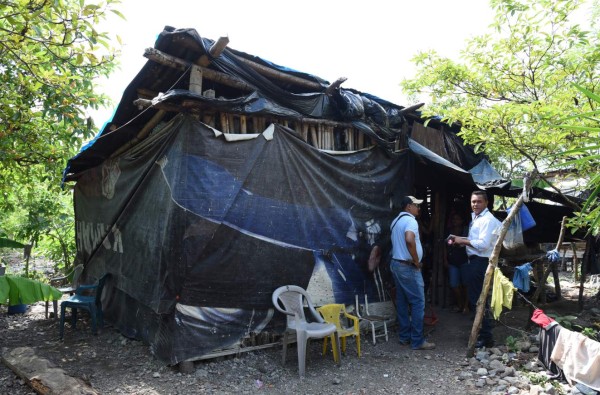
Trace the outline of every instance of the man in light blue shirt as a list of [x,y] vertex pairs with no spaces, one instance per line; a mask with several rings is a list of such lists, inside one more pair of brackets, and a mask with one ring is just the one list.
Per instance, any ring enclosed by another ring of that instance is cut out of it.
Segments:
[[424,283],[421,271],[423,252],[420,240],[418,225],[416,218],[420,212],[420,205],[423,201],[411,196],[406,196],[401,201],[400,206],[402,211],[394,220],[391,225],[392,255],[391,269],[396,287],[396,302],[397,318],[399,326],[399,340],[402,345],[410,345],[413,350],[430,350],[435,348],[435,344],[425,341],[423,333],[424,310],[425,306]]
[[[470,306],[473,312],[483,288],[483,284],[490,257],[497,240],[497,231],[501,224],[499,220],[495,218],[488,208],[488,199],[486,191],[473,191],[471,197],[472,219],[467,238],[451,235],[450,240],[454,243],[465,246],[468,257],[468,263],[461,266],[461,274],[464,279],[467,286],[468,297]],[[489,318],[489,309],[486,303],[486,309],[483,320],[476,347],[491,347],[494,343],[493,339],[491,318]]]

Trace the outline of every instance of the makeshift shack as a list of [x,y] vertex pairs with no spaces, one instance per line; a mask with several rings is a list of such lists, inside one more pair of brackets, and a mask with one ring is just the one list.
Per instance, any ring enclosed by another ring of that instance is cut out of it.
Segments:
[[426,127],[416,106],[408,109],[359,91],[341,88],[344,78],[331,84],[315,76],[289,69],[227,47],[228,39],[214,41],[200,37],[195,30],[166,28],[145,55],[149,60],[126,89],[112,120],[67,164],[64,181],[73,182],[78,262],[85,264],[84,279],[92,280],[110,272],[103,299],[105,318],[125,335],[147,341],[158,358],[170,364],[269,346],[277,339],[270,334],[283,320],[275,319],[270,296],[279,285],[293,284],[308,288],[316,303],[354,303],[355,295],[367,295],[373,304],[389,304],[392,280],[389,275],[389,224],[399,210],[394,204],[407,193],[427,199],[424,220],[431,225],[433,302],[440,302],[442,278],[439,243],[445,235],[445,217],[452,200],[486,184],[501,188],[511,184],[497,175],[485,160],[463,144],[454,129],[434,120]]

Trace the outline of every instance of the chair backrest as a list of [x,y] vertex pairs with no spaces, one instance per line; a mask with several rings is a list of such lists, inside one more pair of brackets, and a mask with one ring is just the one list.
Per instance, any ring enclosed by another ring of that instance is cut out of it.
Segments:
[[272,303],[277,310],[287,315],[287,323],[289,328],[295,328],[296,318],[302,321],[306,321],[306,317],[304,311],[304,306],[305,302],[312,314],[314,319],[320,322],[324,322],[316,311],[308,294],[303,288],[292,285],[287,285],[277,288],[272,295]]
[[72,275],[72,286],[73,288],[77,288],[79,284],[80,278],[84,268],[83,264],[79,264],[74,267]]
[[101,302],[102,291],[107,279],[110,275],[109,273],[105,273],[98,281],[98,283],[97,288],[95,294],[95,302],[98,306]]
[[341,304],[329,304],[319,307],[317,310],[323,317],[326,322],[335,324],[338,329],[343,329],[341,322],[341,316],[345,311],[345,305]]

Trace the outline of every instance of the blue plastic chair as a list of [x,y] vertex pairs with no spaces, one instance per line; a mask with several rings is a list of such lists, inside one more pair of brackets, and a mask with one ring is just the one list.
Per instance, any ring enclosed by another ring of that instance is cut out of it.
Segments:
[[[76,329],[77,313],[77,309],[82,309],[86,310],[90,313],[92,324],[92,332],[95,336],[97,333],[97,325],[103,326],[103,315],[101,301],[102,290],[109,274],[105,274],[96,284],[90,285],[79,285],[75,291],[75,294],[71,296],[66,300],[61,303],[60,332],[60,339],[63,339],[65,315],[66,308],[71,308],[72,310],[71,318],[72,328]],[[91,296],[87,294],[91,292]]]

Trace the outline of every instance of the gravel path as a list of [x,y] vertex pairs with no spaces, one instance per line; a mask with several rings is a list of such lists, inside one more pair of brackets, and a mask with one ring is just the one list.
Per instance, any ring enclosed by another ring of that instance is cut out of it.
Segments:
[[[439,321],[435,326],[425,328],[430,332],[429,339],[437,344],[436,350],[414,351],[398,343],[395,328],[391,330],[390,341],[372,344],[367,336],[362,339],[363,356],[358,359],[353,339],[348,341],[348,348],[340,366],[335,365],[331,355],[321,356],[321,341],[311,341],[305,379],[300,381],[298,375],[295,348],[290,348],[285,366],[281,365],[281,348],[268,349],[194,363],[194,372],[182,375],[176,367],[165,366],[154,358],[145,344],[124,337],[108,326],[101,330],[98,336],[91,335],[87,321],[79,324],[77,332],[65,327],[65,341],[58,341],[58,321],[44,318],[43,303],[31,307],[25,314],[8,316],[5,306],[0,306],[0,347],[6,352],[17,347],[25,346],[34,348],[38,356],[49,360],[73,377],[82,378],[101,394],[252,394],[256,393],[341,394],[393,393],[398,394],[545,394],[577,394],[578,390],[568,385],[543,379],[545,370],[537,361],[537,347],[532,337],[536,332],[535,328],[529,333],[521,331],[527,321],[528,309],[524,306],[517,306],[502,315],[502,323],[497,324],[494,332],[499,346],[490,350],[479,350],[475,358],[466,359],[466,345],[472,322],[471,317],[436,308]],[[20,395],[34,393],[27,385],[4,365],[0,363],[0,394]],[[522,351],[510,354],[503,344],[508,335],[523,340],[519,345]],[[589,315],[600,312],[595,306],[587,306]],[[563,303],[565,309],[572,309],[574,305]]]

